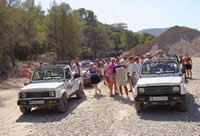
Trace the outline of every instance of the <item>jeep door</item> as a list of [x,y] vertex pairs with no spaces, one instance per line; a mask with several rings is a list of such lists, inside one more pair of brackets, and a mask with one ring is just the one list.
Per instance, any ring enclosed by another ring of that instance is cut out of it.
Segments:
[[72,94],[74,91],[74,83],[73,76],[69,68],[65,68],[64,70],[65,74],[65,87],[67,91],[68,96],[69,95],[73,95]]

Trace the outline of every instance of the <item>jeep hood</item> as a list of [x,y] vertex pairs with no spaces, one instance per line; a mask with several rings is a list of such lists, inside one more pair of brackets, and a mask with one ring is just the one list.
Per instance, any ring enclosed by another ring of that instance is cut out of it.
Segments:
[[63,86],[65,84],[62,82],[49,82],[47,83],[32,83],[24,87],[19,91],[23,92],[32,91],[36,92],[39,91],[37,92],[44,91],[54,91],[59,88]]
[[137,86],[141,87],[150,86],[155,86],[170,85],[180,85],[182,81],[182,77],[146,77],[144,78],[140,78],[137,84]]

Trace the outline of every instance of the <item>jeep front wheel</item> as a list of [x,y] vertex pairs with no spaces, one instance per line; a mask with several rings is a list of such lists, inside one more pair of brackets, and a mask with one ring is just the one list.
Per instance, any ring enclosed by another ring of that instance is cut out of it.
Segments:
[[23,114],[27,114],[31,112],[31,107],[24,107],[20,106],[20,108],[19,106],[20,110]]
[[187,112],[188,110],[187,101],[185,99],[183,102],[177,103],[177,107],[178,111],[183,112]]
[[137,112],[142,112],[143,110],[144,104],[143,103],[135,102],[135,107]]
[[63,113],[67,111],[67,108],[68,104],[66,95],[64,94],[61,99],[61,103],[57,106],[57,111],[61,113]]

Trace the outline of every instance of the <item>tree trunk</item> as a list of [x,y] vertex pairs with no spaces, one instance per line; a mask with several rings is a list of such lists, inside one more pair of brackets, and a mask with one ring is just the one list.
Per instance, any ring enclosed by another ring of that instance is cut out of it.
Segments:
[[10,43],[10,52],[9,50],[10,54],[10,58],[12,63],[13,68],[16,64],[15,61],[14,52],[12,46],[12,40],[11,37],[9,41],[10,41],[9,45]]

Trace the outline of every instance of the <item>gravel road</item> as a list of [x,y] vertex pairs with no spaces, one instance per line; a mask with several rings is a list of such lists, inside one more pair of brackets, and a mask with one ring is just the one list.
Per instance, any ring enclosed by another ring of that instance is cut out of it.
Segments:
[[[196,136],[200,135],[200,113],[199,109],[200,99],[200,60],[199,58],[194,58],[193,80],[189,80],[187,86],[189,93],[189,111],[185,113],[176,112],[176,111],[168,106],[149,106],[144,109],[146,109],[144,113],[137,114],[134,105],[133,99],[131,96],[131,101],[126,99],[126,97],[120,97],[120,96],[112,98],[108,97],[108,88],[102,84],[101,85],[103,92],[103,96],[94,97],[94,89],[86,89],[87,98],[81,99],[71,98],[69,102],[69,109],[67,113],[63,114],[54,113],[52,110],[35,110],[29,115],[21,115],[16,105],[15,93],[9,93],[11,94],[10,98],[2,98],[9,92],[0,90],[0,106],[4,111],[0,113],[0,128],[1,130],[0,135],[19,135],[17,134],[32,136],[141,136],[145,135],[154,136],[172,136],[176,135],[185,136]],[[11,91],[17,90],[15,88]]]

